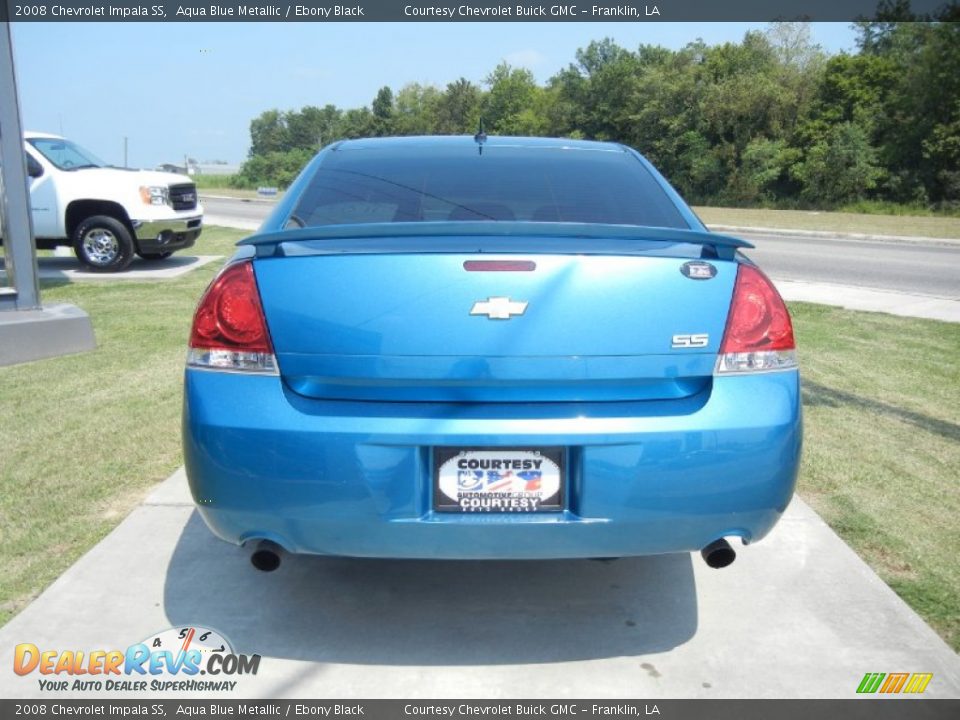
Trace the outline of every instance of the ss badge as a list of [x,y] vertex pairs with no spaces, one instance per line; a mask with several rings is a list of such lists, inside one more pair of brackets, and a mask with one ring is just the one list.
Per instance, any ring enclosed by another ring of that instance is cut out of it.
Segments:
[[679,334],[672,336],[672,348],[702,348],[707,346],[709,342],[709,334]]

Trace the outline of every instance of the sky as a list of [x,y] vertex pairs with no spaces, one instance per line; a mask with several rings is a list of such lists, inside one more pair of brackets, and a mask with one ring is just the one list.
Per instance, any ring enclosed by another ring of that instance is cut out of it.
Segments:
[[[63,134],[112,164],[123,165],[126,137],[129,166],[150,168],[165,162],[182,164],[186,155],[203,162],[218,160],[240,164],[248,155],[250,121],[267,109],[287,110],[331,103],[344,108],[368,105],[380,87],[387,85],[396,90],[411,81],[443,87],[461,76],[479,84],[501,60],[531,70],[540,84],[575,60],[576,49],[608,36],[629,50],[646,43],[678,49],[699,37],[710,44],[741,40],[747,30],[765,30],[764,23],[140,23],[82,23],[12,23],[20,105],[24,129]],[[849,23],[813,23],[812,40],[829,53],[854,50],[855,33]]]

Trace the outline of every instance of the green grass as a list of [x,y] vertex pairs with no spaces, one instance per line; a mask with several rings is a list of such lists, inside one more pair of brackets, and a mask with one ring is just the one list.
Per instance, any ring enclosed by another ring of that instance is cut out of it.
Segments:
[[211,188],[215,189],[230,188],[235,184],[235,175],[196,174],[191,176],[191,180],[195,183],[198,189],[207,189]]
[[[94,352],[0,368],[0,421],[4,445],[0,467],[0,540],[9,552],[9,561],[0,570],[0,625],[7,620],[125,517],[147,492],[181,464],[179,425],[183,363],[193,307],[220,263],[212,263],[176,280],[163,282],[125,281],[41,282],[43,303],[72,302],[86,310],[92,318],[98,347]],[[198,241],[197,253],[230,255],[243,232],[207,227]]]
[[936,208],[917,203],[909,204],[878,200],[861,200],[838,208],[840,212],[869,214],[876,215],[919,216],[960,217],[960,206],[948,205]]
[[[9,619],[125,517],[149,491],[182,463],[179,436],[182,367],[192,309],[216,268],[212,264],[171,282],[109,281],[43,284],[44,302],[75,302],[91,314],[99,346],[94,352],[0,369],[0,427],[4,428],[4,455],[0,470],[0,539],[8,550],[8,561],[0,567],[0,625]],[[803,370],[806,438],[799,492],[881,576],[956,649],[960,649],[960,522],[960,368],[960,325],[841,310],[809,304],[793,304]],[[199,240],[198,253],[228,255],[243,232],[207,227]]]
[[780,228],[900,236],[918,236],[940,238],[960,239],[960,217],[899,215],[893,214],[866,214],[854,212],[830,212],[787,210],[725,208],[712,207],[694,207],[695,211],[707,225],[724,225],[742,227]]
[[960,325],[843,310],[822,305],[791,304],[800,348],[805,416],[805,449],[798,491],[889,585],[956,649],[960,649],[960,521]]

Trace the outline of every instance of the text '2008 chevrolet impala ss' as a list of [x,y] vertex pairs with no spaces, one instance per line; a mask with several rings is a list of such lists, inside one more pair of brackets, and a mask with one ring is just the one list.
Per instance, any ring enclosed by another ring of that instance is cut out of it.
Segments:
[[769,280],[739,250],[746,242],[710,233],[661,175],[637,152],[616,143],[476,136],[345,141],[327,147],[305,168],[259,233],[242,241],[240,250],[207,289],[195,314],[185,375],[184,448],[188,478],[200,512],[215,535],[234,543],[265,542],[254,563],[267,570],[279,563],[274,550],[349,556],[458,559],[611,557],[702,550],[710,565],[723,566],[735,556],[724,537],[756,542],[770,531],[793,496],[801,448],[801,412],[793,330],[786,307]]

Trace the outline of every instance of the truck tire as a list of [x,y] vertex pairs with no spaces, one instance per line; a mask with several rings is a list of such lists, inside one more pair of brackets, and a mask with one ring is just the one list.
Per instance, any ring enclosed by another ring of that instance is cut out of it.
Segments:
[[76,228],[73,234],[73,246],[75,254],[82,264],[94,272],[118,272],[128,267],[134,256],[135,249],[131,233],[122,222],[112,217],[104,215],[96,215],[83,220]]
[[169,257],[173,254],[173,251],[154,252],[138,252],[137,253],[142,259],[147,260],[160,260],[165,259]]

